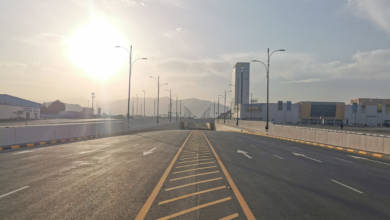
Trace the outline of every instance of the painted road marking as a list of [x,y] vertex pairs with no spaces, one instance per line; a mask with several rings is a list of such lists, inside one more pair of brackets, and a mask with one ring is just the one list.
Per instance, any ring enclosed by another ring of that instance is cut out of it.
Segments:
[[27,153],[33,152],[33,150],[26,150],[22,151],[14,152],[13,155],[15,155]]
[[279,159],[283,160],[284,158],[278,155],[274,154],[273,155],[273,156]]
[[206,193],[223,189],[226,189],[227,187],[225,185],[217,187],[213,188],[211,188],[206,190],[200,191],[193,193],[188,194],[180,196],[170,199],[159,202],[158,204],[161,205],[172,202],[183,199],[198,195]]
[[194,157],[189,157],[181,158],[180,161],[192,160],[197,159],[202,159],[211,158],[211,156],[206,156],[208,155],[204,156],[200,156]]
[[206,167],[202,167],[190,169],[179,171],[174,172],[171,174],[176,174],[181,173],[188,172],[192,171],[206,169],[215,168],[218,166],[208,166]]
[[154,147],[153,148],[147,151],[145,151],[143,152],[143,156],[145,156],[153,153],[153,152],[158,148]]
[[241,150],[240,150],[235,151],[239,154],[242,154],[246,157],[250,159],[254,158],[248,154],[248,152]]
[[306,155],[294,152],[292,152],[293,155],[298,157],[302,157],[316,162],[321,163],[322,163],[322,161],[311,157],[307,156]]
[[200,161],[209,161],[214,159],[212,158],[208,159],[206,159],[194,160],[188,161],[178,162],[178,164],[183,164],[195,162]]
[[219,170],[215,170],[217,171],[212,171],[208,172],[195,174],[187,176],[175,178],[170,179],[170,181],[176,181],[189,178],[197,176],[201,176],[208,175],[212,174],[219,173]]
[[185,145],[189,139],[192,134],[192,131],[191,134],[190,132],[181,146],[178,150],[176,154],[167,168],[164,172],[162,176],[150,195],[147,200],[138,213],[135,219],[136,220],[143,220],[148,212],[158,194],[161,189],[171,170],[174,164],[178,158]]
[[158,220],[166,220],[174,218],[178,216],[180,216],[197,210],[214,205],[225,202],[231,200],[231,197],[227,197],[225,198],[210,202],[200,205],[184,210],[175,213],[161,218],[158,218]]
[[177,186],[164,189],[166,190],[164,191],[171,191],[177,189],[186,187],[194,185],[198,185],[199,184],[211,182],[219,180],[221,180],[224,178],[220,177],[216,177],[218,178],[209,179],[200,181],[187,184]]
[[356,192],[360,194],[363,194],[363,192],[355,188],[342,183],[336,180],[332,179],[331,180],[332,182],[342,186]]
[[25,189],[30,188],[30,186],[24,186],[20,188],[4,194],[0,195],[0,199],[1,199],[17,192]]
[[377,163],[386,165],[390,166],[390,164],[388,163],[387,163],[380,161],[370,159],[363,157],[356,156],[352,155],[347,155],[355,159],[365,160]]
[[174,167],[177,168],[175,169],[180,168],[186,167],[195,166],[207,164],[215,164],[215,162],[213,161],[211,162],[197,163],[186,165],[178,166]]
[[352,161],[346,160],[341,158],[335,157],[334,156],[335,159],[345,162],[350,163],[354,163]]
[[207,137],[203,132],[202,134],[205,139],[214,155],[229,184],[239,203],[246,217],[250,220],[254,220],[256,219],[249,207],[247,203],[234,182],[224,165],[220,159],[214,148]]
[[219,219],[220,220],[230,220],[238,217],[240,215],[238,213],[234,213],[234,214],[229,215]]

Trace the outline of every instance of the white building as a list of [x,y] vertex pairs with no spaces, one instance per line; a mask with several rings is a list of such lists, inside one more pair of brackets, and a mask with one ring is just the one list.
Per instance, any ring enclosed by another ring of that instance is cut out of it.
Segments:
[[[284,102],[280,101],[277,103],[269,103],[269,121],[274,123],[283,124],[296,124],[300,122],[300,104],[296,103],[294,104],[290,101]],[[257,103],[255,104],[249,104],[237,105],[235,109],[233,109],[232,118],[236,119],[237,117],[242,120],[266,120],[267,114],[267,103]],[[236,113],[238,109],[238,114]]]
[[390,126],[390,99],[384,99],[362,98],[358,98],[356,99],[352,99],[350,105],[346,105],[345,112],[345,123],[349,125],[366,126]]
[[39,119],[40,117],[40,104],[38,103],[27,100],[6,94],[0,94],[0,120],[19,119]]

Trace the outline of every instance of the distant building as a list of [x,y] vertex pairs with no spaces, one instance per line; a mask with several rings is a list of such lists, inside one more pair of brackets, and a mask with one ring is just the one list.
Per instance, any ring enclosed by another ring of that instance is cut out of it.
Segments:
[[347,124],[351,125],[366,126],[390,126],[390,99],[361,98],[351,99],[350,104],[351,105],[347,105],[346,112],[346,117],[345,119]]
[[303,124],[312,124],[335,125],[339,125],[343,123],[345,114],[345,103],[341,102],[300,102],[300,122]]
[[13,119],[40,119],[40,104],[35,102],[20,98],[6,94],[0,94],[0,119],[2,120]]
[[233,89],[232,94],[233,105],[242,104],[249,104],[249,89],[250,73],[249,75],[250,67],[250,63],[244,62],[240,62],[236,63],[233,69],[232,78],[232,85]]

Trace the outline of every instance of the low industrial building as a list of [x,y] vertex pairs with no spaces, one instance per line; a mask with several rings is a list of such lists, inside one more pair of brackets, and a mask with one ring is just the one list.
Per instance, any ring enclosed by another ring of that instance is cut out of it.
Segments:
[[384,99],[362,98],[351,99],[350,104],[346,106],[345,122],[349,125],[362,126],[390,126],[390,99]]
[[27,120],[34,119],[40,119],[40,104],[35,102],[20,98],[6,94],[0,94],[0,120],[6,120],[27,119]]

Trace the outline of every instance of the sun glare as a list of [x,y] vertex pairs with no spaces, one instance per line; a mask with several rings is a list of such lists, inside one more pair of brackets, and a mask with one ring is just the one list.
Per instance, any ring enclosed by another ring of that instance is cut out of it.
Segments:
[[79,29],[70,39],[68,43],[69,49],[69,56],[73,63],[75,64],[93,79],[104,81],[115,73],[125,64],[126,56],[122,51],[118,51],[115,47],[117,45],[123,45],[125,42],[117,30],[115,30],[113,26],[108,23],[102,18],[95,18],[87,24]]

